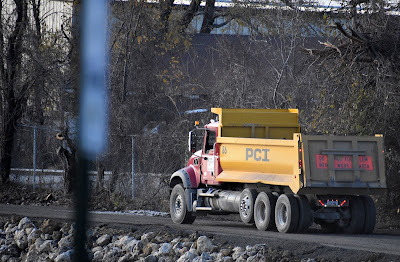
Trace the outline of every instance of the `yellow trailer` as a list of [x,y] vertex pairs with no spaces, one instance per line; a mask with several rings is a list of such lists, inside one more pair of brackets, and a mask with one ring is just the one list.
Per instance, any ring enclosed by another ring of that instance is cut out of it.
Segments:
[[[250,224],[255,223],[259,231],[276,227],[281,232],[292,232],[305,231],[313,221],[319,224],[326,230],[340,229],[349,233],[370,233],[374,230],[376,213],[374,203],[368,195],[382,193],[386,188],[383,135],[369,137],[305,135],[300,133],[297,109],[230,109],[212,108],[212,112],[218,115],[217,121],[213,121],[204,127],[190,132],[189,141],[189,148],[194,154],[190,159],[186,167],[174,173],[171,178],[171,218],[178,223],[192,223],[197,215],[217,211],[238,212],[243,222]],[[203,139],[201,147],[197,147],[196,136]],[[198,130],[204,134],[195,136]]]

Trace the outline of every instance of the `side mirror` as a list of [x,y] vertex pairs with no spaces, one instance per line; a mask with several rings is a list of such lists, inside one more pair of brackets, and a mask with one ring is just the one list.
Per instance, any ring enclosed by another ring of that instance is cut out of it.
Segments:
[[197,147],[197,140],[196,138],[197,136],[193,129],[192,131],[189,132],[188,147],[189,145],[189,152],[193,153],[197,151],[196,149]]

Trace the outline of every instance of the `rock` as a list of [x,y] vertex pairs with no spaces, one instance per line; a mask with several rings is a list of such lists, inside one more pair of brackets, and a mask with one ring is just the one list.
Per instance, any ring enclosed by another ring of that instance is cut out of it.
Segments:
[[26,249],[28,246],[28,237],[25,231],[23,230],[17,230],[14,235],[14,239],[18,247],[18,248],[22,249]]
[[170,241],[171,245],[173,245],[173,246],[180,242],[181,238],[182,237],[177,237],[179,238],[174,238],[171,242]]
[[68,235],[60,239],[60,241],[58,241],[59,253],[63,253],[71,249],[72,249],[73,243],[72,245],[72,240],[73,236],[72,235]]
[[39,254],[36,249],[30,249],[23,260],[25,262],[34,262],[39,261]]
[[189,251],[188,251],[178,259],[177,262],[191,262],[195,257],[196,259],[197,255]]
[[0,261],[3,262],[8,262],[10,260],[11,256],[9,255],[4,255],[0,256]]
[[152,249],[150,244],[148,244],[143,248],[142,252],[144,256],[147,256],[151,254],[152,253]]
[[104,249],[102,247],[98,246],[91,249],[93,250],[90,250],[94,253],[98,251],[102,251]]
[[3,255],[8,255],[12,257],[18,257],[20,254],[20,250],[16,244],[5,244],[7,245],[2,245],[0,248],[0,256]]
[[45,234],[51,234],[53,231],[60,230],[61,227],[59,223],[58,223],[53,220],[48,219],[44,220],[40,227],[40,230]]
[[41,231],[37,229],[33,229],[29,235],[28,236],[28,244],[32,244],[35,243],[36,239],[40,238],[40,236],[42,233]]
[[210,239],[209,239],[205,236],[200,236],[197,240],[197,250],[199,253],[200,254],[204,252],[210,252],[213,247],[213,245]]
[[193,262],[202,262],[213,261],[213,259],[208,252],[205,252],[200,255],[202,256],[199,256],[193,259]]
[[230,256],[232,253],[232,249],[230,248],[223,248],[225,249],[221,249],[220,253],[221,253],[223,257]]
[[59,231],[61,231],[63,234],[67,235],[69,230],[70,230],[70,226],[66,223],[65,222]]
[[221,262],[234,262],[233,258],[229,256],[225,256],[227,257],[222,257]]
[[47,253],[51,251],[51,242],[53,241],[47,240],[45,241],[44,241],[42,245],[40,245],[39,249],[38,247],[38,252],[40,253],[47,252]]
[[20,230],[28,228],[35,228],[35,226],[31,220],[29,218],[25,217],[23,218],[19,221],[18,228]]
[[149,232],[147,233],[142,235],[141,237],[141,241],[142,241],[144,245],[146,245],[155,237],[155,233],[153,232]]
[[147,255],[144,259],[142,258],[138,261],[142,262],[156,262],[158,261],[157,257],[153,256],[155,255],[150,255],[148,257]]
[[92,261],[103,261],[104,254],[103,250],[99,250],[99,251],[94,252],[93,259]]
[[52,261],[54,261],[57,256],[57,254],[53,252],[50,252],[49,255],[49,259]]
[[56,241],[58,241],[62,238],[63,234],[61,231],[54,231],[52,234],[52,239]]
[[71,262],[72,260],[73,250],[69,250],[65,252],[64,252],[57,256],[54,260],[54,262]]
[[10,236],[15,233],[18,229],[18,227],[13,224],[9,224],[5,230],[6,235],[9,236]]
[[133,238],[133,239],[129,241],[126,245],[122,247],[123,250],[127,252],[134,252],[135,248],[140,242],[143,249],[143,243],[139,240],[137,240]]
[[128,244],[132,239],[135,239],[133,238],[128,236],[124,236],[119,239],[115,241],[114,245],[117,247],[122,248]]
[[117,262],[125,262],[132,261],[131,255],[129,254],[125,254],[125,255],[119,258]]
[[111,241],[111,236],[107,234],[105,234],[103,235],[96,240],[96,244],[99,246],[103,246],[108,245]]
[[72,225],[71,223],[69,230],[68,231],[68,235],[73,235],[75,231],[75,223],[73,223]]
[[172,245],[169,243],[163,243],[158,250],[158,254],[161,255],[169,255],[172,250]]
[[112,262],[117,261],[118,258],[121,257],[122,253],[123,253],[121,249],[117,247],[115,247],[110,250],[104,255],[103,260],[105,262]]
[[283,250],[282,257],[290,257],[291,256],[291,252],[287,250],[285,250],[284,252]]
[[52,240],[52,236],[49,234],[43,234],[41,235],[44,240]]
[[39,251],[40,246],[44,243],[44,240],[41,238],[39,238],[35,241],[35,245],[34,245],[37,251],[38,249]]
[[[171,237],[170,233],[166,232],[160,232],[160,233],[156,235],[154,239],[159,243],[161,243],[170,242],[168,241],[172,238]],[[173,245],[172,243],[171,245]]]
[[235,261],[239,259],[239,257],[240,257],[246,253],[245,251],[241,251],[243,250],[239,247],[235,247],[233,250],[232,257],[234,261],[235,259]]

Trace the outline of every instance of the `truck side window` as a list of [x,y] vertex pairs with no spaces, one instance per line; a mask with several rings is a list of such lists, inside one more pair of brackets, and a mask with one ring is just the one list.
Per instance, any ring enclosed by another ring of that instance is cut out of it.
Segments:
[[212,151],[215,141],[216,143],[216,132],[212,131],[207,131],[207,134],[205,148],[205,153],[208,154],[211,149]]

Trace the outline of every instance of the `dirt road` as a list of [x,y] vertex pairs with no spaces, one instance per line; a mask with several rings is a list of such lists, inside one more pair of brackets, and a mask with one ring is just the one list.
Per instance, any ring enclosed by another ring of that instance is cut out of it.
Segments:
[[[139,228],[143,230],[155,230],[196,231],[202,234],[210,235],[223,244],[229,244],[241,246],[252,245],[259,243],[265,243],[274,248],[288,248],[293,250],[298,249],[303,253],[308,252],[315,254],[342,253],[351,260],[351,257],[358,258],[361,253],[369,253],[384,254],[385,257],[391,260],[396,260],[400,259],[400,233],[387,230],[376,230],[375,234],[365,235],[325,234],[316,228],[312,228],[305,234],[283,234],[276,232],[260,232],[254,227],[245,225],[240,222],[230,221],[223,221],[206,218],[198,218],[193,225],[179,225],[173,224],[170,218],[145,216],[106,212],[90,212],[90,221],[94,224],[105,224],[109,226],[132,228]],[[13,215],[22,216],[27,216],[31,218],[48,218],[58,220],[73,220],[74,216],[73,210],[67,208],[51,206],[36,206],[10,205],[0,204],[0,216],[7,216]]]

